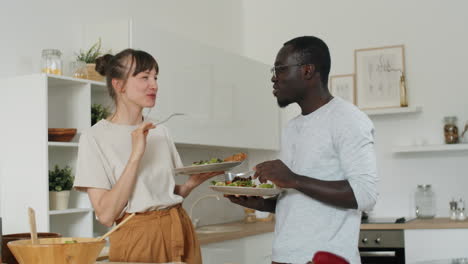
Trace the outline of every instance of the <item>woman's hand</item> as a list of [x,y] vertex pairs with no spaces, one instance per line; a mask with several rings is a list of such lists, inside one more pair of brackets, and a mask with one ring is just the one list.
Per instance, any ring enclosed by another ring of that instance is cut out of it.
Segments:
[[197,186],[209,179],[218,175],[224,174],[224,171],[219,171],[217,172],[212,172],[195,174],[191,174],[189,179],[188,182],[191,182],[197,185]]
[[193,189],[200,185],[201,184],[205,181],[215,176],[219,175],[224,174],[224,171],[220,171],[218,172],[212,172],[195,174],[191,174],[187,182],[186,182],[182,185],[176,185],[174,192],[174,193],[182,196],[183,197],[187,197]]
[[148,133],[150,129],[154,129],[156,127],[153,123],[149,122],[143,122],[142,124],[131,133],[132,139],[132,151],[130,159],[133,160],[140,160],[142,157],[145,151],[146,145],[146,140]]

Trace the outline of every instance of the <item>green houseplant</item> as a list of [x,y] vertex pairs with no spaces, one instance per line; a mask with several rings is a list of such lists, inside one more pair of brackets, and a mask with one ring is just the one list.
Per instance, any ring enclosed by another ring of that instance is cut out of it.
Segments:
[[88,79],[99,81],[102,81],[104,77],[95,71],[95,64],[96,60],[99,56],[103,55],[101,43],[101,38],[99,38],[99,40],[95,43],[87,50],[84,50],[86,51],[80,50],[76,55],[77,61],[81,61],[86,63],[86,66],[88,75]]
[[68,208],[68,203],[71,190],[73,186],[74,177],[72,174],[72,170],[70,166],[66,166],[63,168],[61,168],[57,165],[55,165],[54,169],[49,171],[49,202],[50,210],[63,210]]
[[85,51],[81,50],[80,51],[77,55],[77,59],[78,61],[82,61],[88,64],[93,64],[100,55],[102,55],[101,48],[101,39],[99,38],[98,42],[94,43],[89,49]]
[[102,119],[104,119],[108,117],[110,113],[110,112],[108,108],[103,106],[100,104],[93,104],[91,108],[91,125],[93,125],[95,124]]

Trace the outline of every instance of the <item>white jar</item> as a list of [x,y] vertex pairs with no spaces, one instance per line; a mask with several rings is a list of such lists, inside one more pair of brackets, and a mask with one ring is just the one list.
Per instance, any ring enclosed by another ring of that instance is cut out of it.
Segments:
[[431,218],[435,217],[436,213],[435,193],[432,190],[431,185],[418,185],[417,188],[415,195],[415,208],[416,216],[419,218]]

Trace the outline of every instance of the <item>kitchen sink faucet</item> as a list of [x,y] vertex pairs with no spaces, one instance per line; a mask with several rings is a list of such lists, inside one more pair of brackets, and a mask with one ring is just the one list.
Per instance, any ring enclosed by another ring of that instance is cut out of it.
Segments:
[[220,198],[216,195],[212,194],[208,195],[206,195],[199,198],[193,203],[190,209],[190,211],[189,216],[192,221],[194,228],[197,228],[198,224],[200,220],[199,218],[193,219],[192,216],[194,207],[202,200],[206,198],[216,198],[219,202]]

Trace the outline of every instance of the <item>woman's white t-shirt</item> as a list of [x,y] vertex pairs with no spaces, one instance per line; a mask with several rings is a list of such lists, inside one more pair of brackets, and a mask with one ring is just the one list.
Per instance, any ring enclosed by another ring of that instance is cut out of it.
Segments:
[[[84,190],[88,188],[96,188],[110,190],[117,182],[126,166],[132,151],[132,143],[131,132],[139,126],[115,124],[103,119],[90,128],[84,131],[80,137],[77,163],[74,186],[78,190]],[[127,205],[123,210],[121,215],[125,212],[129,213],[150,211],[162,209],[182,202],[184,198],[174,193],[175,183],[173,169],[183,166],[179,155],[166,127],[159,124],[155,129],[150,130],[147,136],[147,143],[144,155],[140,163],[135,187]]]

